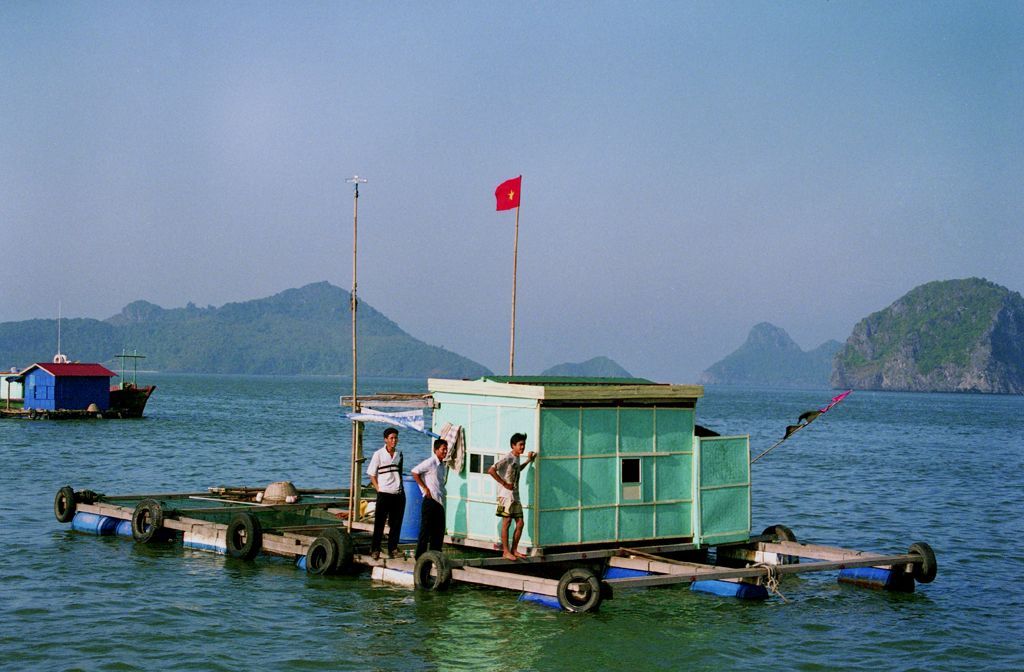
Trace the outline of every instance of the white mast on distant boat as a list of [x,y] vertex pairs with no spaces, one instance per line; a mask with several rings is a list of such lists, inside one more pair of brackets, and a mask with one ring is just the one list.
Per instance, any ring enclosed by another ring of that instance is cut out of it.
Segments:
[[[359,185],[367,183],[366,179],[355,175],[345,181],[354,185],[352,264],[352,287],[350,297],[350,307],[352,319],[352,330],[351,334],[352,346],[352,401],[352,413],[358,413],[359,409],[357,394],[357,260],[357,246]],[[360,432],[361,424],[353,419],[352,428],[351,471],[350,478],[348,530],[352,531],[355,518],[357,514],[356,503],[359,499],[360,481],[360,469],[362,461]]]
[[68,357],[61,352],[61,328],[62,304],[59,300],[58,305],[57,329],[58,333],[57,352],[53,359],[53,363],[68,363]]

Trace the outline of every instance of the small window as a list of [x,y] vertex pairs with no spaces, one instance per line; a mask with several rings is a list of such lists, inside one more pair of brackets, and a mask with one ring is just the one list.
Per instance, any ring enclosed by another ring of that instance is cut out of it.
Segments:
[[641,481],[640,458],[627,458],[622,460],[621,467],[621,482],[624,484],[639,484]]
[[623,501],[637,501],[642,499],[641,472],[641,462],[640,458],[625,458],[621,460],[621,492]]
[[495,456],[490,454],[476,454],[470,453],[470,472],[473,473],[486,474],[494,464],[496,460]]

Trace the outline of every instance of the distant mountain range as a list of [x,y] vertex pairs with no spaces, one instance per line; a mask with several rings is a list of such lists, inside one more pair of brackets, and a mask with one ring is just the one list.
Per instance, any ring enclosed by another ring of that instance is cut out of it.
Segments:
[[831,380],[833,386],[884,390],[1001,393],[1024,394],[1024,296],[983,279],[969,278],[928,283],[912,290],[888,307],[861,320],[836,358]]
[[[269,297],[217,307],[200,308],[190,303],[185,308],[167,309],[145,301],[134,301],[108,320],[66,319],[61,321],[63,348],[73,360],[113,363],[112,357],[124,348],[145,354],[144,368],[175,372],[275,374],[351,374],[350,293],[322,281]],[[478,377],[491,373],[487,368],[467,358],[412,337],[366,302],[360,302],[358,326],[360,375],[403,377]],[[52,360],[56,344],[57,321],[40,319],[0,324],[0,368]]]
[[735,351],[703,372],[700,377],[701,384],[758,385],[778,387],[828,387],[833,356],[843,345],[837,341],[831,340],[810,351],[803,351],[783,329],[763,321],[752,328],[745,343]]
[[832,340],[809,352],[803,352],[782,329],[765,322],[753,327],[745,344],[703,373],[700,382],[787,387],[804,386],[900,391],[1024,394],[1024,296],[981,278],[935,281],[915,288],[889,306],[860,320],[844,345]]
[[563,363],[545,370],[540,375],[545,376],[595,377],[605,377],[626,378],[633,377],[630,373],[614,361],[604,356],[598,356],[580,363]]

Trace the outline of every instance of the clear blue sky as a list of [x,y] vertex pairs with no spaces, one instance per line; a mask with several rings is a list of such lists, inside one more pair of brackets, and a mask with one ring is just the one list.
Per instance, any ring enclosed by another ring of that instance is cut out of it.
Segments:
[[320,280],[350,287],[352,193],[344,179],[356,173],[369,179],[360,196],[360,296],[415,336],[464,354],[502,373],[507,367],[513,212],[494,212],[493,188],[504,179],[524,174],[520,236],[517,370],[528,374],[558,363],[608,355],[636,374],[682,383],[741,344],[752,325],[765,319],[787,330],[804,349],[848,336],[856,321],[926,281],[981,276],[1020,292],[1024,286],[1024,2],[849,2],[631,3],[0,2],[0,240],[5,278],[0,288],[0,322],[54,316],[61,301],[65,316],[107,318],[136,298],[171,307],[244,301]]

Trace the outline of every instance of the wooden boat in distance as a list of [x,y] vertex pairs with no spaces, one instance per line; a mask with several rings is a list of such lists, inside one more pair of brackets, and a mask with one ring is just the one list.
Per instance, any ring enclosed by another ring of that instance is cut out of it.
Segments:
[[141,418],[148,400],[155,389],[155,385],[138,387],[134,382],[123,381],[120,385],[112,386],[110,390],[110,401],[109,414],[124,418]]
[[[133,354],[123,353],[114,357],[121,360],[121,383],[110,387],[110,402],[108,414],[122,418],[141,418],[149,398],[156,389],[156,385],[142,386],[137,386],[137,363],[139,359],[144,359],[146,355],[139,355],[136,350]],[[124,373],[124,364],[126,359],[133,359],[133,375],[131,381],[126,380]]]

